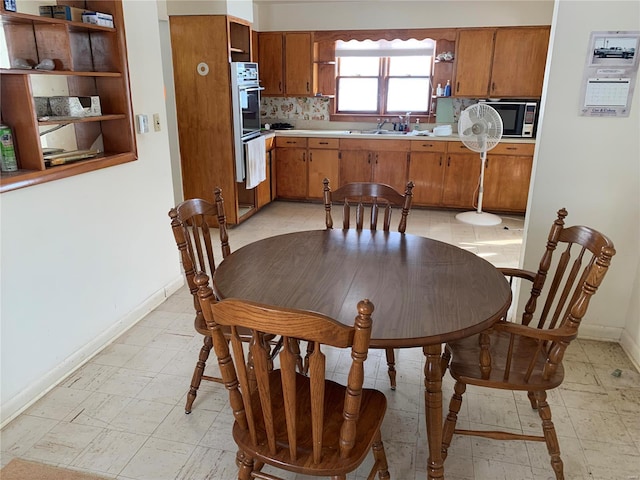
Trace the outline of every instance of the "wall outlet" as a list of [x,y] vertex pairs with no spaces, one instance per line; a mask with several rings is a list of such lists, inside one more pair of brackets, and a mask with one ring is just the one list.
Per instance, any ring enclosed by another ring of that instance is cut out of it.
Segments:
[[137,132],[140,134],[147,133],[149,132],[149,128],[148,115],[144,114],[137,114],[136,117],[136,124]]
[[156,132],[161,130],[160,117],[159,113],[154,113],[153,115],[153,119],[154,131],[156,131]]

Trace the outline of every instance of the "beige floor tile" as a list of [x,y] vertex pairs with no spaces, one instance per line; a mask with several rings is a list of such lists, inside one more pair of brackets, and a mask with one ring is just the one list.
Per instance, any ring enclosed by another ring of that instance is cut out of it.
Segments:
[[127,405],[109,424],[110,429],[142,434],[151,435],[156,429],[161,424],[172,409],[171,405],[139,399],[131,399]]
[[61,387],[55,387],[44,397],[38,401],[25,412],[29,415],[60,420],[64,419],[69,413],[90,396],[91,392],[82,390],[72,389]]
[[474,473],[476,479],[509,480],[525,480],[534,479],[531,467],[524,465],[520,465],[507,462],[503,462],[495,460],[474,457]]
[[633,440],[628,433],[619,415],[615,413],[595,411],[571,408],[566,408],[577,435],[580,440],[587,440],[598,439],[598,441],[608,444],[615,444],[628,445],[633,444]]
[[118,395],[105,394],[97,392],[91,393],[84,401],[70,412],[63,420],[71,423],[99,427],[108,427],[113,420],[127,407],[131,400],[130,398]]
[[189,459],[196,447],[192,445],[160,439],[151,437],[147,440],[145,444],[141,447],[121,472],[123,476],[140,480],[174,480],[179,474]]
[[183,406],[179,406],[172,409],[163,421],[154,432],[152,436],[156,438],[191,444],[198,445],[214,422],[218,412],[202,409],[194,409],[189,415],[185,414]]
[[41,438],[24,454],[25,458],[53,464],[70,465],[74,460],[104,429],[96,427],[61,422],[51,429]]
[[75,459],[71,464],[71,466],[96,473],[114,475],[118,474],[126,465],[147,440],[147,436],[145,435],[109,430],[105,430],[100,433]]
[[2,458],[6,454],[14,455],[18,457],[22,456],[33,447],[32,446],[59,423],[57,420],[46,418],[35,417],[25,414],[23,414],[7,425],[2,431],[0,437],[0,446],[2,453]]

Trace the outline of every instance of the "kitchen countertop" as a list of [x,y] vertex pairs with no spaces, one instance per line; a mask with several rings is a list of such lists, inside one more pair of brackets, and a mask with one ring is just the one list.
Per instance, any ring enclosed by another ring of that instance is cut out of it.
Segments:
[[[437,141],[460,141],[459,135],[455,134],[444,136],[422,135],[416,135],[411,132],[404,134],[378,134],[362,133],[357,130],[350,131],[348,130],[316,130],[292,129],[290,130],[276,130],[262,131],[263,135],[268,136],[275,135],[275,136],[298,137],[316,137],[345,138],[382,139],[411,140],[423,141],[426,139]],[[528,138],[502,137],[501,143],[516,143],[535,144],[536,139]]]

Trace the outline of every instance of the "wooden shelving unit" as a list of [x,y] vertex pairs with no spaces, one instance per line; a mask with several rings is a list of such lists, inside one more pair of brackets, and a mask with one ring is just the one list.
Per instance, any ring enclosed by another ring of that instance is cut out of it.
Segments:
[[[2,172],[0,193],[136,160],[137,156],[130,91],[122,6],[121,0],[88,1],[83,2],[73,1],[57,3],[112,14],[114,21],[114,28],[63,20],[24,13],[7,11],[0,4],[0,20],[4,29],[9,62],[6,68],[0,68],[1,121],[13,128],[14,144],[18,158],[19,170],[15,172]],[[100,96],[102,116],[39,120],[36,113],[32,82],[65,76],[69,96]],[[102,144],[101,152],[96,157],[50,168],[44,164],[40,126],[64,124],[73,124],[77,149],[89,149],[93,145]],[[56,68],[52,71],[15,68],[16,59],[23,59],[34,65],[45,59],[53,59]]]

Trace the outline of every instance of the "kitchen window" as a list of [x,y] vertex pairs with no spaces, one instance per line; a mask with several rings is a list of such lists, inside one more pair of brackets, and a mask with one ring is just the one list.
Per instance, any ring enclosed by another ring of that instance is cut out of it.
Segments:
[[435,42],[429,39],[425,40],[392,40],[336,41],[337,76],[336,81],[337,103],[336,114],[373,115],[402,114],[410,111],[415,115],[427,115],[430,109],[432,65]]

